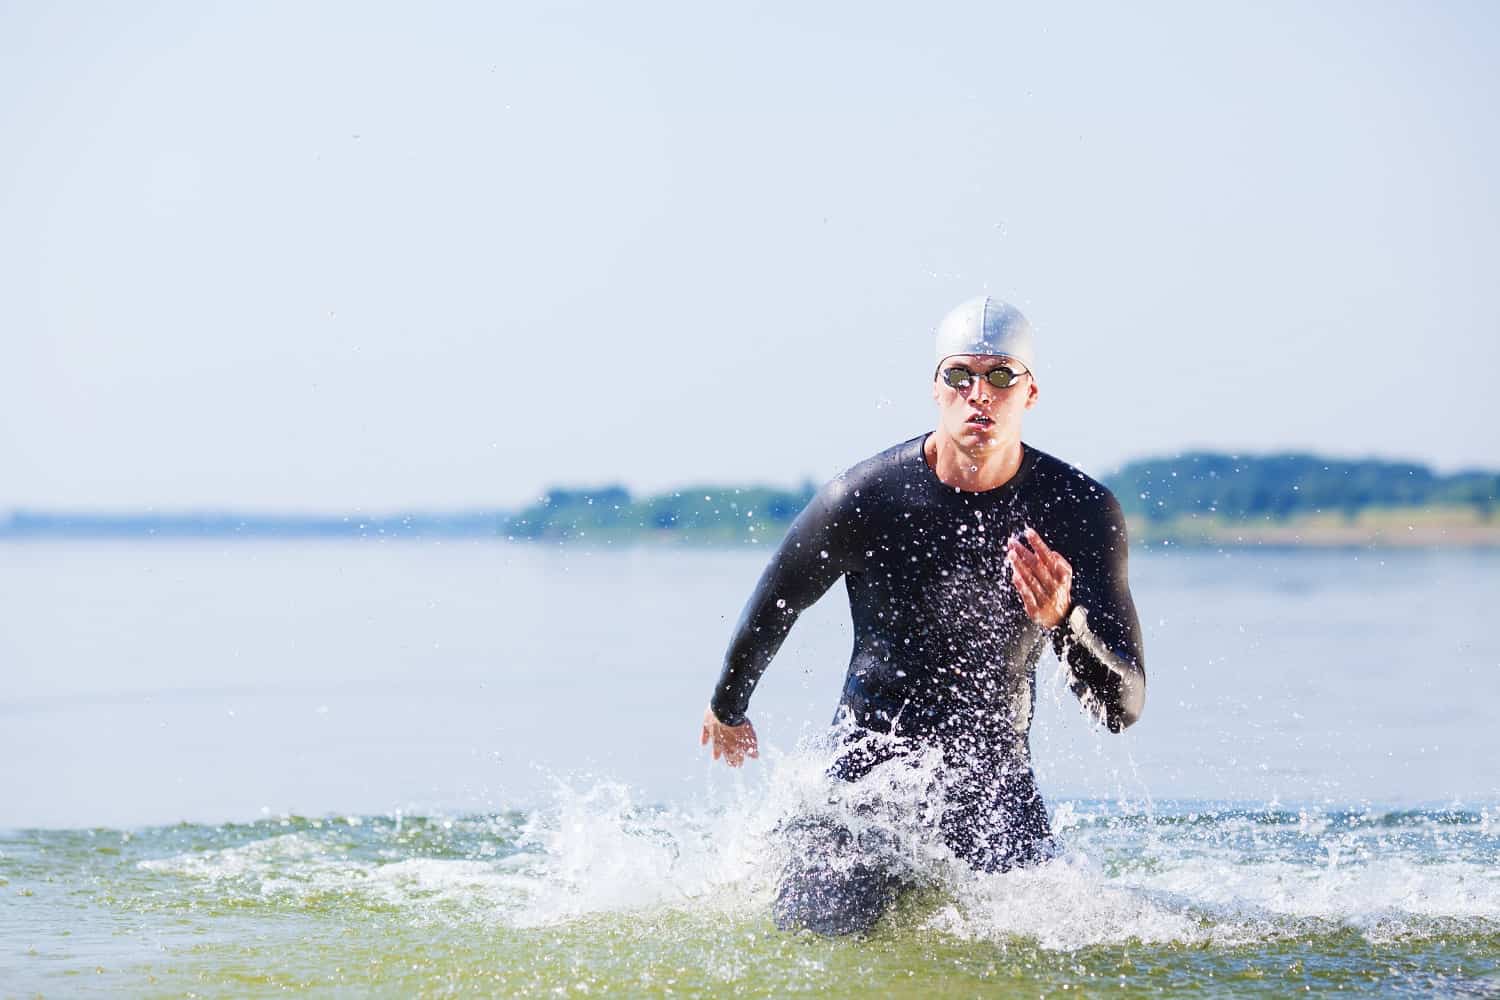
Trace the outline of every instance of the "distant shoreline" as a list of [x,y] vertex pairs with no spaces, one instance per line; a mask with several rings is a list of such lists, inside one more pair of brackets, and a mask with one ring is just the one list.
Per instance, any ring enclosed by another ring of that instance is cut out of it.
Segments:
[[1470,508],[1443,507],[1435,508],[1369,508],[1351,517],[1325,512],[1281,518],[1242,519],[1182,516],[1159,524],[1136,517],[1126,518],[1132,544],[1154,547],[1164,545],[1192,548],[1284,547],[1314,549],[1366,548],[1387,549],[1443,548],[1459,549],[1500,548],[1500,518],[1487,518]]
[[[0,542],[156,541],[420,541],[465,540],[517,544],[623,548],[735,549],[768,548],[779,542],[787,525],[755,521],[753,532],[727,533],[723,522],[706,527],[712,530],[653,528],[537,535],[507,533],[504,514],[447,516],[439,514],[390,518],[279,518],[269,515],[240,518],[224,513],[201,519],[190,514],[165,517],[122,515],[30,515],[19,524],[0,518]],[[1500,519],[1466,507],[1431,508],[1369,508],[1350,516],[1329,513],[1255,518],[1189,515],[1154,521],[1133,514],[1126,519],[1133,548],[1229,549],[1270,547],[1312,549],[1500,549]]]
[[[1500,473],[1477,470],[1441,475],[1418,464],[1375,460],[1341,460],[1300,453],[1253,456],[1200,452],[1134,461],[1104,480],[1119,502],[1135,545],[1227,548],[1257,546],[1320,548],[1500,547]],[[0,517],[0,539],[341,539],[458,538],[614,546],[759,547],[777,542],[816,492],[812,482],[797,488],[705,484],[639,497],[621,485],[551,489],[519,510],[486,509],[335,514],[254,513],[211,511],[93,513],[19,510]]]

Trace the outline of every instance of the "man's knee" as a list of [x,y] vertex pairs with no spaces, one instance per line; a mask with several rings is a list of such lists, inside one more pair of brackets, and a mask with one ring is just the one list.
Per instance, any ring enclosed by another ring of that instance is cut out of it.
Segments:
[[829,866],[793,867],[784,876],[773,907],[774,922],[782,930],[807,929],[827,937],[868,932],[900,895],[901,883],[890,872],[864,864],[855,864],[842,871]]

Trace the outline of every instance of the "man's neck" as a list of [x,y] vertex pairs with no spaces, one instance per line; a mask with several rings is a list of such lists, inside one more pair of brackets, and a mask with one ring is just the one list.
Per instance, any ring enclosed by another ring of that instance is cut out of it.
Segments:
[[1015,476],[1019,469],[1023,458],[1023,449],[1019,439],[998,443],[981,451],[968,452],[939,429],[927,437],[924,447],[924,458],[939,480],[949,486],[970,492],[984,492],[1002,486]]

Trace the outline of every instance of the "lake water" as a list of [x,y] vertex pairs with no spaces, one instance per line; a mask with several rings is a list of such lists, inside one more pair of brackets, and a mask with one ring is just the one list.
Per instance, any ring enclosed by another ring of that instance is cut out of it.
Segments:
[[963,995],[992,990],[1148,993],[1162,989],[1274,995],[1293,989],[1500,994],[1500,729],[1491,691],[1500,672],[1500,635],[1487,621],[1500,601],[1500,554],[1479,552],[1151,551],[1134,557],[1131,578],[1145,629],[1149,688],[1143,721],[1118,737],[1089,726],[1050,659],[1041,663],[1033,753],[1064,856],[1037,869],[979,878],[933,855],[918,890],[867,940],[828,941],[774,931],[767,912],[778,862],[771,829],[821,781],[816,754],[797,748],[831,718],[851,640],[841,586],[801,619],[751,706],[765,757],[739,773],[712,765],[697,745],[698,725],[731,628],[767,553],[408,541],[397,543],[0,544],[0,916],[0,991],[265,994],[287,988],[388,993]]

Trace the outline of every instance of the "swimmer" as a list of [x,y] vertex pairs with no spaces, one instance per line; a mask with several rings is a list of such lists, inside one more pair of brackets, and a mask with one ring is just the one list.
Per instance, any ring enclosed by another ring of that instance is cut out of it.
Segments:
[[[1022,441],[1022,417],[1039,399],[1031,326],[1018,309],[983,296],[959,305],[938,325],[932,393],[938,412],[937,428],[862,461],[824,486],[794,521],[742,611],[701,728],[700,741],[733,768],[758,754],[756,733],[746,713],[754,688],[800,614],[843,577],[850,604],[855,643],[837,713],[846,734],[829,773],[856,782],[881,763],[937,748],[941,759],[941,836],[952,852],[978,871],[1000,871],[1046,858],[1052,849],[1049,820],[1032,772],[1029,742],[1038,658],[1049,648],[1067,664],[1070,688],[1093,716],[1114,733],[1136,722],[1144,708],[1145,680],[1141,631],[1127,580],[1127,533],[1119,504],[1104,485]],[[779,926],[835,934],[867,931],[903,888],[898,876],[864,857],[847,829],[810,820],[811,839],[784,872],[773,913]]]

